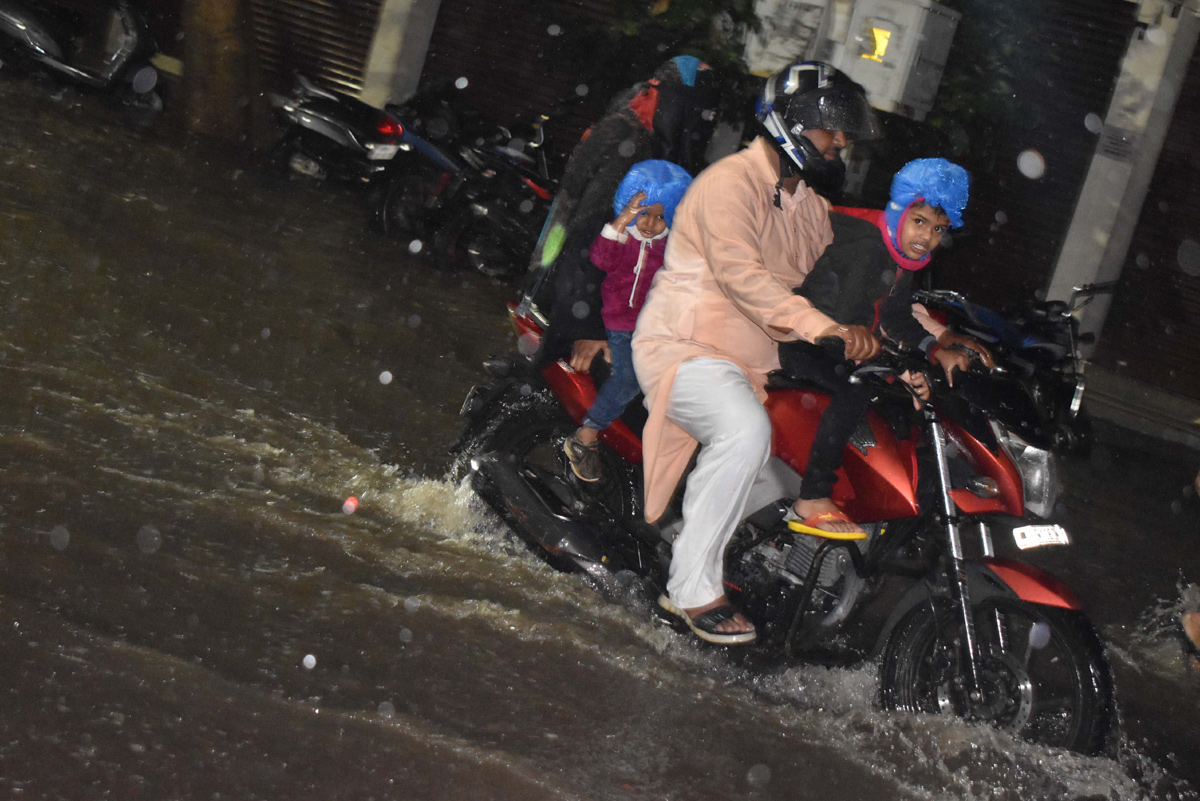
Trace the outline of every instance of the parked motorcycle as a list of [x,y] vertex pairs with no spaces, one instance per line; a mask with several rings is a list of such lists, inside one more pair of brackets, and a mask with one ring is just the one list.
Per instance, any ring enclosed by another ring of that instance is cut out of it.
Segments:
[[384,174],[389,164],[399,153],[426,146],[422,139],[407,131],[394,115],[344,94],[318,87],[302,75],[298,75],[290,95],[272,94],[270,99],[283,127],[283,133],[268,150],[269,157],[291,172],[318,180],[335,180],[368,187],[374,186]]
[[86,11],[77,11],[39,0],[0,0],[0,64],[42,68],[71,83],[93,89],[121,91],[129,102],[160,108],[161,100],[154,91],[158,83],[158,72],[150,62],[157,50],[143,13],[126,0],[109,3],[85,4]]
[[[773,455],[758,481],[725,558],[727,593],[755,623],[760,636],[752,647],[762,654],[828,665],[852,665],[879,660],[882,705],[887,709],[949,714],[983,722],[1043,744],[1091,753],[1102,749],[1114,716],[1111,674],[1101,645],[1076,596],[1059,581],[1028,563],[995,555],[992,531],[999,520],[1051,513],[1057,491],[1052,455],[1013,435],[984,404],[989,373],[957,381],[953,390],[934,378],[935,398],[918,412],[898,373],[929,366],[921,356],[893,346],[887,355],[855,368],[853,380],[869,383],[878,399],[849,445],[833,499],[869,531],[860,537],[802,534],[785,517],[797,493],[814,433],[829,397],[818,388],[773,374],[766,407],[773,425]],[[561,442],[577,425],[596,394],[592,375],[573,372],[563,360],[541,365],[525,355],[512,355],[488,360],[489,383],[473,388],[462,408],[467,423],[455,447],[468,456],[472,488],[540,556],[559,568],[581,572],[602,588],[638,576],[653,598],[665,584],[679,508],[655,526],[641,520],[638,406],[601,433],[604,480],[588,486],[576,480],[561,454]],[[546,322],[536,301],[545,284],[535,281],[530,294],[509,309],[522,354],[536,354]],[[1062,527],[1023,520],[1012,532],[1018,547],[1066,543]],[[968,559],[968,531],[976,536],[978,555]]]
[[970,334],[988,345],[997,361],[1010,375],[1008,379],[997,382],[993,388],[995,396],[993,405],[1015,405],[1021,409],[1019,432],[1027,441],[1062,451],[1083,451],[1091,444],[1091,420],[1082,406],[1086,383],[1080,346],[1095,340],[1093,335],[1080,333],[1077,313],[1097,295],[1113,291],[1115,281],[1075,286],[1068,301],[1037,302],[1003,313],[970,301],[960,293],[946,290],[920,290],[913,296],[957,330]]
[[516,138],[507,127],[497,126],[489,136],[476,136],[468,127],[458,138],[413,151],[390,165],[388,183],[380,198],[377,215],[386,234],[413,240],[432,240],[431,256],[444,267],[471,269],[493,277],[509,277],[523,273],[553,198],[553,184],[544,155],[546,114],[533,124],[529,139]]

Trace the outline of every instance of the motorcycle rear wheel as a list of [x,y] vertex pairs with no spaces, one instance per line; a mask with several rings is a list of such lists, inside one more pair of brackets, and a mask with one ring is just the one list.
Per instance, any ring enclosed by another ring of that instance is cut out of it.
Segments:
[[477,215],[468,209],[455,214],[436,234],[435,245],[439,257],[451,268],[472,270],[492,278],[509,278],[522,273],[526,265],[514,255],[515,243],[511,242],[512,235],[486,216]]
[[381,227],[386,235],[397,238],[421,238],[429,234],[432,213],[430,207],[437,190],[437,176],[422,172],[398,174],[384,189],[378,212],[378,219]]
[[[973,606],[980,667],[981,700],[971,701],[958,679],[966,674],[959,652],[964,628],[955,609],[943,607],[936,613],[927,605],[918,606],[896,627],[885,648],[881,668],[881,699],[884,707],[892,710],[955,715],[968,720],[979,720],[1033,742],[1089,754],[1102,750],[1114,716],[1112,678],[1100,642],[1088,620],[1079,612],[1032,604],[1009,598],[991,598]],[[1041,636],[1048,639],[1042,648],[1031,647]]]
[[[536,396],[532,401],[506,406],[491,425],[467,447],[470,453],[502,452],[510,454],[550,481],[562,476],[564,485],[578,486],[579,482],[567,477],[571,472],[562,453],[562,441],[578,427],[551,400]],[[604,477],[594,485],[584,486],[580,494],[592,510],[602,510],[616,519],[631,519],[641,514],[639,483],[634,469],[612,450],[601,444],[600,454]],[[581,512],[564,502],[563,514],[579,516]],[[562,487],[554,494],[561,497]]]

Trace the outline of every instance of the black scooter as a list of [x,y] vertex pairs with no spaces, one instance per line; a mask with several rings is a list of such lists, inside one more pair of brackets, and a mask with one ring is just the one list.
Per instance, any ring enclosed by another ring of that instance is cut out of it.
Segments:
[[158,84],[158,72],[150,62],[158,51],[143,13],[125,0],[109,3],[87,3],[80,5],[81,10],[72,10],[37,0],[0,0],[0,65],[43,69],[68,82],[83,87],[120,93],[124,101],[157,109],[161,108],[161,99],[154,90]]

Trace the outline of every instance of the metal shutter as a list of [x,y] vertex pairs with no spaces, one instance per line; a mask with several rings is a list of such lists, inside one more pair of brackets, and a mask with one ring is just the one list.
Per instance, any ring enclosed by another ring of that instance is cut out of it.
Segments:
[[378,20],[381,0],[249,0],[250,21],[258,63],[266,76],[268,85],[286,89],[297,71],[327,88],[357,96],[362,88],[366,63]]

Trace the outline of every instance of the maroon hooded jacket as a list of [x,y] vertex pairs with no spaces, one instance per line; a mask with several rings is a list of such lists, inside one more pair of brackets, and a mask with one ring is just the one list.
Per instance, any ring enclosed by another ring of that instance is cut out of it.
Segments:
[[633,331],[655,274],[662,267],[669,228],[653,239],[641,239],[632,226],[623,231],[618,231],[610,224],[605,224],[600,234],[594,241],[589,252],[590,262],[606,273],[601,288],[602,309],[601,314],[606,330]]

